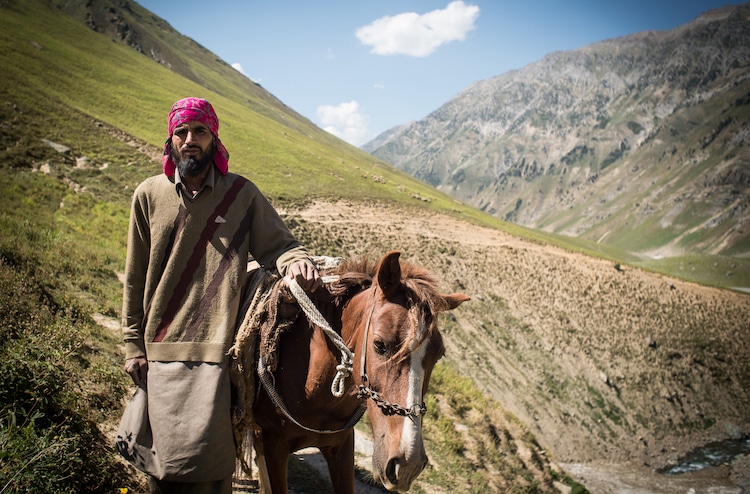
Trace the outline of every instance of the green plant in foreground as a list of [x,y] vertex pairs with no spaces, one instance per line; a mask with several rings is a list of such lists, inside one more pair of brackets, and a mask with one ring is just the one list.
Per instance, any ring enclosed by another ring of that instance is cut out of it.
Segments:
[[116,461],[113,449],[98,427],[118,407],[125,390],[123,379],[112,372],[113,364],[104,353],[96,348],[101,337],[93,325],[74,304],[67,302],[65,307],[47,298],[44,290],[29,273],[20,272],[0,257],[0,492],[96,492],[111,491],[126,480],[124,467]]

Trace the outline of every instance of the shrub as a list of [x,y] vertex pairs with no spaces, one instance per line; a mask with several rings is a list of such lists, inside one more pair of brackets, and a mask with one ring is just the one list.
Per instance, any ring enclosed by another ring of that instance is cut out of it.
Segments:
[[[20,273],[0,257],[0,490],[14,492],[114,492],[125,480],[125,469],[116,461],[113,449],[97,425],[105,415],[117,409],[125,390],[122,379],[113,375],[112,366],[101,362],[103,355],[92,347],[94,339],[93,324],[81,315],[85,312],[68,301],[63,307],[50,301],[42,287],[26,273]],[[97,388],[105,388],[106,392],[97,392]]]

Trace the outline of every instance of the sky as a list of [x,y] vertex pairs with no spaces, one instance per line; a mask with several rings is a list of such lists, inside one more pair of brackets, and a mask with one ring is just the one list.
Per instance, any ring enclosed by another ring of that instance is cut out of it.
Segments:
[[743,2],[725,0],[333,0],[136,0],[180,32],[201,44],[315,124],[358,147],[391,128],[422,119],[474,83],[536,62],[550,52],[574,50],[595,42],[650,30],[669,30],[689,22],[707,10]]

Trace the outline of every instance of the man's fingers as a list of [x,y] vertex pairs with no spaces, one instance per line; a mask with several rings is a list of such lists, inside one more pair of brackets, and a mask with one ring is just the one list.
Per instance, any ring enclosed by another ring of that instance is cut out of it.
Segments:
[[136,385],[146,381],[148,368],[148,363],[146,359],[142,357],[138,357],[126,360],[126,362],[124,370],[131,378]]
[[304,262],[299,262],[292,265],[289,272],[289,277],[294,279],[303,290],[310,292],[314,292],[321,284],[319,274],[316,268],[308,263]]

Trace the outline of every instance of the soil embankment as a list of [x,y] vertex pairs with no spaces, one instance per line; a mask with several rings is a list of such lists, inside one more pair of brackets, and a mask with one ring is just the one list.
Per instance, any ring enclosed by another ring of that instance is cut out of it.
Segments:
[[473,299],[441,323],[450,361],[504,407],[525,422],[551,457],[595,492],[674,492],[658,485],[689,485],[693,478],[699,493],[703,475],[727,489],[736,488],[744,481],[746,461],[683,477],[663,477],[655,472],[703,444],[750,431],[750,341],[747,337],[750,303],[749,295],[697,285],[614,263],[525,240],[494,230],[478,227],[446,215],[404,214],[384,206],[316,203],[286,215],[303,241],[319,254],[364,255],[378,256],[389,250],[401,250],[404,258],[426,266],[441,278],[446,291],[464,291]]

